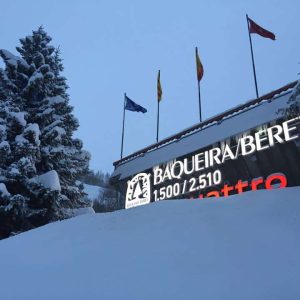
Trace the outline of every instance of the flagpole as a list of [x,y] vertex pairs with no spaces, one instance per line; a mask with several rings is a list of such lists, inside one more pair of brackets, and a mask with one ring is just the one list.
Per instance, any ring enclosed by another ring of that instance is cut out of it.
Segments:
[[253,70],[255,85],[256,90],[256,94],[257,98],[259,97],[257,83],[256,72],[254,58],[253,52],[252,41],[250,31],[249,23],[248,19],[248,15],[246,13],[247,25],[248,30],[250,45],[252,61]]
[[201,100],[200,85],[200,81],[198,81],[198,92],[199,106],[199,114],[200,122],[202,122],[202,118],[201,105]]
[[[195,48],[196,62],[197,80],[198,92],[199,110],[199,118],[201,123],[202,121],[202,114],[201,99],[200,82],[201,79],[203,75],[203,68],[198,55],[198,49],[196,46]],[[202,75],[198,73],[201,71],[202,71]],[[201,70],[198,68],[202,68]]]
[[160,81],[160,70],[158,70],[157,85],[157,103],[158,101],[157,108],[157,130],[156,141],[158,144],[159,132],[159,118],[160,108],[160,104],[162,93]]
[[160,106],[159,105],[160,101],[156,101],[158,102],[157,111],[157,131],[156,142],[158,142],[159,134],[159,110]]
[[123,119],[122,134],[121,149],[121,160],[123,156],[123,147],[124,137],[124,133],[125,117],[125,111],[126,97],[126,93],[124,93],[124,98],[123,113]]
[[[197,67],[197,78],[198,88],[198,92],[199,108],[199,114],[200,122],[202,122],[201,106],[201,98],[200,85],[200,81],[198,77],[198,65]],[[196,57],[196,61],[197,63],[198,55],[198,50],[196,46],[195,49]]]

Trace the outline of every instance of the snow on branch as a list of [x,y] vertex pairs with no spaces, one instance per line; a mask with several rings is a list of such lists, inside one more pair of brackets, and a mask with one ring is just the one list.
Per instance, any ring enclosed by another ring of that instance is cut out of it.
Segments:
[[4,49],[0,49],[0,54],[4,60],[7,64],[14,67],[15,68],[17,68],[18,64],[22,65],[25,69],[29,69],[29,66],[25,60],[19,57],[14,55],[10,52],[9,51]]
[[55,170],[51,170],[51,171],[45,173],[41,175],[28,180],[29,183],[36,183],[43,186],[43,187],[52,191],[61,191],[61,188],[58,174]]

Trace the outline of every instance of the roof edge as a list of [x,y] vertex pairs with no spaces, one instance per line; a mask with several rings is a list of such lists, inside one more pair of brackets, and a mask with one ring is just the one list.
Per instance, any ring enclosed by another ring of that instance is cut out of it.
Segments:
[[209,118],[202,122],[192,126],[176,134],[170,136],[162,140],[157,143],[152,144],[125,157],[121,159],[114,162],[113,164],[115,167],[119,165],[136,157],[144,155],[145,153],[153,150],[171,142],[179,139],[183,136],[193,131],[198,130],[211,123],[221,121],[225,117],[244,109],[254,104],[258,104],[264,100],[272,99],[276,95],[286,91],[292,88],[295,88],[298,83],[300,84],[300,81],[294,81],[278,89],[268,93],[258,98],[250,100],[243,104],[237,106],[222,113],[216,115],[210,118]]

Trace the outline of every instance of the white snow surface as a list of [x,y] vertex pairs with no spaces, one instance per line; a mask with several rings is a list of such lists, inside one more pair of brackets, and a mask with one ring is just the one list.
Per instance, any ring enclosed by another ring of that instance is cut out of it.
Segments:
[[72,213],[74,216],[78,216],[88,214],[95,214],[95,212],[93,208],[91,207],[82,207],[84,208],[72,209]]
[[10,196],[10,194],[7,190],[6,185],[4,183],[0,183],[0,196]]
[[83,183],[84,188],[84,192],[87,194],[87,198],[92,201],[98,200],[97,199],[98,197],[104,193],[105,190],[106,189],[98,186],[86,184]]
[[0,143],[0,149],[5,148],[9,148],[9,143],[7,141],[3,141],[1,142]]
[[27,69],[29,68],[29,66],[25,60],[20,57],[16,56],[9,51],[4,49],[0,49],[0,51],[4,57],[8,64],[14,66],[16,68],[19,62],[24,67]]
[[29,141],[25,138],[24,138],[23,134],[19,134],[21,135],[17,135],[15,138],[15,142],[19,144],[29,143]]
[[38,183],[42,185],[46,188],[51,190],[52,191],[61,191],[61,188],[58,174],[55,170],[51,170],[41,175],[35,177],[29,180],[29,182],[34,182]]
[[31,86],[33,83],[37,83],[35,82],[44,78],[43,74],[38,71],[36,71],[30,78],[28,82],[27,87]]
[[25,113],[26,112],[10,112],[11,117],[12,117],[17,120],[17,121],[20,125],[24,127],[26,126]]
[[57,104],[66,102],[66,101],[63,97],[59,96],[55,96],[53,97],[49,97],[48,100],[50,104]]
[[[4,132],[2,133],[6,132],[6,125],[4,125],[0,124],[0,132]],[[0,119],[1,119],[1,118],[0,117]]]
[[218,300],[274,300],[278,299],[293,300],[300,299],[300,187],[268,191],[255,191],[229,197],[216,199],[163,201],[127,210],[118,211],[113,213],[84,215],[52,224],[0,241],[1,291],[1,300],[47,300],[60,299],[64,300],[129,299],[197,300],[201,299]]
[[32,132],[34,133],[34,137],[36,145],[40,145],[40,142],[39,137],[41,134],[39,127],[40,126],[36,123],[29,123],[24,131],[25,132]]

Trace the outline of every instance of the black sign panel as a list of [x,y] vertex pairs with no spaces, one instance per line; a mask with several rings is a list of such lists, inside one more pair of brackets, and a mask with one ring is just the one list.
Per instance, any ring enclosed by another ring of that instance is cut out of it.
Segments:
[[173,160],[144,171],[135,175],[123,182],[123,190],[126,189],[125,208],[128,208],[156,201],[180,198],[201,198],[226,196],[251,190],[280,188],[291,186],[300,185],[300,173],[299,116],[287,119],[281,118],[271,124],[267,124],[217,143],[183,157],[179,157]]

